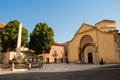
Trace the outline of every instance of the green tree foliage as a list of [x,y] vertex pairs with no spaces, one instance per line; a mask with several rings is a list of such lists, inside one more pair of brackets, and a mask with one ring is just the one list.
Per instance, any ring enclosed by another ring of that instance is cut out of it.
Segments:
[[29,46],[30,49],[35,51],[36,54],[41,54],[45,52],[49,52],[51,48],[52,43],[53,44],[54,40],[53,36],[54,38],[54,33],[52,28],[51,27],[47,27],[49,26],[45,23],[40,23],[36,24],[36,25],[33,31],[30,35],[30,39]]
[[[1,33],[1,37],[2,45],[1,43],[3,50],[3,52],[10,51],[12,51],[16,49],[17,45],[18,34],[19,26],[20,22],[16,20],[12,20],[14,21],[10,21],[4,28],[2,28]],[[21,44],[22,42],[21,46],[26,46],[28,43],[28,38],[27,40],[28,36],[28,32],[23,26],[22,28],[22,40]]]

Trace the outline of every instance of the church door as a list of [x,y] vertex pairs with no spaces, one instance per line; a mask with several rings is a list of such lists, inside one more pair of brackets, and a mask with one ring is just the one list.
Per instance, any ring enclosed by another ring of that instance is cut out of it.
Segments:
[[88,54],[88,63],[93,63],[93,56],[91,52],[89,53]]

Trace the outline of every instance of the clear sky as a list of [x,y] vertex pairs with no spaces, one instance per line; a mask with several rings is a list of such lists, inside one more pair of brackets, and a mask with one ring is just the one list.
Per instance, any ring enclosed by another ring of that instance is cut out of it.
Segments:
[[29,32],[30,33],[32,32],[36,24],[40,22],[44,22],[48,24],[48,26],[52,27],[54,31],[55,36],[54,37],[55,41],[61,43],[71,40],[78,29],[79,29],[83,22],[89,24],[93,25],[98,22],[104,19],[116,20],[116,26],[119,31],[120,29],[120,0],[0,0],[0,22],[2,22],[6,24],[10,21],[16,19],[20,21],[23,25]]

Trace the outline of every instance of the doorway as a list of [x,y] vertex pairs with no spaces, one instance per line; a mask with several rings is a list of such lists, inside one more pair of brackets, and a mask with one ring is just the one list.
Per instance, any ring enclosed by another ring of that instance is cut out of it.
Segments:
[[93,63],[93,56],[91,52],[89,52],[88,55],[88,63]]
[[54,63],[58,62],[57,61],[57,58],[54,58]]
[[46,61],[46,63],[49,63],[49,58],[47,58]]

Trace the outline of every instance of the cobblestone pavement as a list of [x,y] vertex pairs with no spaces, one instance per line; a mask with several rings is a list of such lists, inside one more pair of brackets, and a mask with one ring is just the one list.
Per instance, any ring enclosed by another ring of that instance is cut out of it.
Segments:
[[5,71],[0,71],[0,80],[120,80],[120,65],[116,64],[109,64],[101,65],[97,64],[99,65],[91,64],[76,64],[70,63],[72,64],[67,64],[61,63],[63,64],[44,64],[43,68],[39,69],[40,68],[32,68],[32,69],[28,71],[29,70],[25,71],[14,71],[14,72],[9,70],[9,69]]

